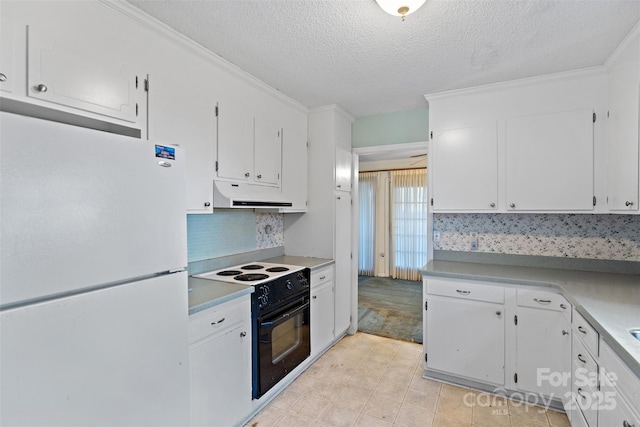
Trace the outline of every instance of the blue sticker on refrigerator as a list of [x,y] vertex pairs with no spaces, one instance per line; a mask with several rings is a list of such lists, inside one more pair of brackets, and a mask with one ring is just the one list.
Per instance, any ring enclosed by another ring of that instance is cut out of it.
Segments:
[[159,145],[155,145],[155,156],[159,158],[169,159],[171,160],[175,160],[175,148]]

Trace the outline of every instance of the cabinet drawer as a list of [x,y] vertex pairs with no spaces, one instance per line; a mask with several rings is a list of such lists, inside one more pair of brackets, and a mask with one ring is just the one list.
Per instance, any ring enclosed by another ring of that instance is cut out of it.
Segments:
[[551,310],[565,312],[570,316],[571,310],[571,306],[567,300],[562,295],[553,293],[527,290],[517,290],[517,304],[520,306]]
[[571,411],[570,417],[571,423],[571,427],[596,427],[594,426],[589,426],[582,412],[577,403],[575,398],[570,402],[571,407],[570,411]]
[[600,427],[613,427],[640,426],[640,409],[636,400],[634,406],[634,401],[624,399],[624,393],[620,392],[619,389],[608,384],[602,384],[601,391],[602,401],[599,408],[598,415],[598,422]]
[[574,366],[580,369],[579,373],[574,368],[574,382],[580,383],[584,380],[597,378],[598,366],[594,359],[582,343],[580,339],[578,339],[574,333],[572,344],[573,345],[572,356],[572,362]]
[[334,267],[332,264],[331,266],[323,268],[317,271],[311,272],[311,281],[310,283],[312,288],[315,287],[320,286],[327,282],[333,281],[334,275]]
[[598,358],[598,341],[599,335],[595,330],[574,307],[573,312],[572,330],[573,328],[574,333],[584,344],[586,348],[594,358]]
[[[611,379],[611,383],[617,387],[628,399],[631,402],[640,402],[640,380],[613,351],[604,341],[601,341],[600,348],[600,353],[599,360],[604,376]],[[640,411],[640,403],[638,403],[637,411]]]
[[[599,395],[596,390],[596,388],[587,383],[574,381],[572,388],[573,395],[576,401],[577,405],[590,427],[594,427],[597,426],[598,413]],[[574,363],[573,366],[574,372],[580,367]]]
[[203,311],[190,316],[189,321],[189,343],[192,344],[205,338],[215,336],[226,331],[242,322],[246,321],[250,328],[251,305],[250,300],[250,296],[246,295],[237,299]]
[[429,278],[427,281],[427,294],[445,296],[471,300],[499,303],[504,303],[504,288],[466,281],[460,281],[436,279]]

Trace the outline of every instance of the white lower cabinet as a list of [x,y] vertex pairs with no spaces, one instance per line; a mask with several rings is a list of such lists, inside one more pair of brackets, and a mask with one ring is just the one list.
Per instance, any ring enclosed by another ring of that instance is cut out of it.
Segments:
[[515,286],[476,281],[435,278],[425,278],[425,335],[426,371],[439,378],[453,376],[459,378],[461,383],[471,381],[497,387],[495,391],[504,390],[525,394],[529,402],[536,402],[536,396],[545,396],[544,400],[538,397],[537,402],[548,402],[549,397],[567,406],[570,400],[571,382],[571,306],[565,298],[559,294],[521,289]]
[[516,327],[516,359],[517,389],[524,391],[540,394],[565,401],[571,386],[570,380],[571,340],[571,310],[570,305],[561,295],[527,290],[523,291],[517,290],[517,310],[514,319],[514,323]]
[[636,427],[640,426],[640,377],[636,376],[613,351],[605,341],[600,339],[600,355],[599,360],[601,372],[600,379],[600,394],[601,398],[598,408],[598,427],[605,427]]
[[460,281],[450,281],[438,279],[426,279],[426,334],[424,338],[427,369],[455,375],[495,385],[505,385],[505,336],[504,293],[501,288]]
[[191,425],[196,426],[232,426],[238,424],[251,410],[251,309],[250,296],[246,295],[235,300],[190,316],[189,333],[190,339],[191,405]]
[[320,354],[330,346],[334,339],[334,267],[330,266],[313,273],[311,277],[311,305],[310,310],[311,320],[310,324],[311,330],[311,356],[314,357]]

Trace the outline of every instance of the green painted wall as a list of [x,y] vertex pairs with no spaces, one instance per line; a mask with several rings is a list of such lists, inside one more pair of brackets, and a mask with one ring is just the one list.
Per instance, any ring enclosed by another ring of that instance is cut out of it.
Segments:
[[352,147],[362,147],[417,142],[427,140],[429,126],[428,113],[428,107],[383,114],[358,118],[354,121],[352,129]]

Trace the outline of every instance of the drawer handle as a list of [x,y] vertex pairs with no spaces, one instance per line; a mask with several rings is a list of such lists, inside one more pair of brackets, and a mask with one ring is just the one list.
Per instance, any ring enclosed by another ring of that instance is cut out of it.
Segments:
[[634,427],[634,425],[630,424],[628,421],[624,420],[623,421],[623,427]]
[[586,335],[587,333],[587,332],[582,326],[578,326],[578,331]]
[[585,360],[582,354],[578,354],[577,357],[578,360],[584,364],[586,364],[586,358]]
[[322,276],[318,279],[320,280],[324,280],[326,277],[327,276]]
[[582,389],[580,388],[577,389],[577,393],[582,399],[586,399],[586,396],[582,393]]
[[565,304],[560,304],[560,308],[565,309],[567,308]]
[[461,290],[457,289],[456,292],[460,294],[466,295],[470,294],[471,291],[465,290]]
[[226,318],[223,317],[223,318],[219,320],[216,322],[212,322],[211,325],[214,325],[219,324],[225,321]]
[[540,304],[550,304],[552,301],[548,299],[544,299],[534,298],[534,301]]
[[4,73],[0,73],[0,82],[5,82],[7,79],[6,75]]

